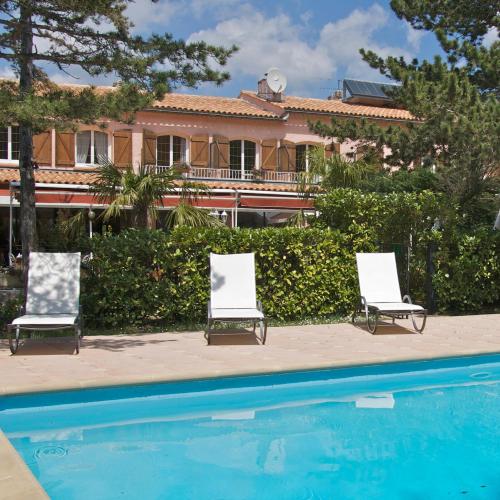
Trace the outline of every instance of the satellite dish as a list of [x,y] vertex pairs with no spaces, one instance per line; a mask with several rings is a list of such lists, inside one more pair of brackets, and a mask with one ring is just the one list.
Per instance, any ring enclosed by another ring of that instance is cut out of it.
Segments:
[[272,92],[277,93],[283,92],[285,89],[287,84],[287,80],[284,74],[277,68],[270,68],[266,74],[266,80],[268,85]]

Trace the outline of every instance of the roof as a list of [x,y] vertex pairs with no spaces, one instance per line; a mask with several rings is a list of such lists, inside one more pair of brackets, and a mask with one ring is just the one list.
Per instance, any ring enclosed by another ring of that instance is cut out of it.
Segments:
[[[355,104],[342,101],[338,99],[327,99],[309,98],[285,95],[281,102],[273,102],[271,103],[287,111],[304,111],[314,113],[328,113],[335,114],[386,119],[407,120],[411,120],[415,119],[409,111],[403,109],[387,107]],[[267,103],[264,99],[259,98],[255,92],[251,91],[242,91],[241,95],[246,95]]]
[[[227,115],[256,118],[279,119],[279,115],[275,113],[265,110],[256,105],[239,98],[234,98],[214,96],[205,96],[189,94],[167,93],[162,99],[153,103],[152,108],[179,112],[202,113],[221,115]],[[97,94],[102,94],[114,91],[117,87],[109,86],[94,86],[95,90]],[[89,86],[88,85],[68,84],[59,84],[63,87],[75,90],[80,90]]]
[[[41,169],[35,170],[35,182],[43,184],[90,185],[96,180],[96,171],[61,170],[50,168]],[[297,192],[297,185],[293,184],[265,183],[254,182],[200,181],[191,178],[190,181],[194,181],[199,182],[211,189],[233,189],[245,191],[289,192]],[[15,182],[20,180],[19,170],[14,168],[0,168],[0,184],[6,184],[10,182]],[[178,185],[182,182],[178,180]]]
[[232,98],[212,96],[205,96],[169,93],[165,95],[161,101],[156,101],[153,106],[155,108],[177,111],[218,114],[273,119],[279,119],[279,115],[270,111],[265,110],[254,104],[239,98]]
[[[96,178],[95,172],[91,171],[79,171],[75,169],[69,170],[50,169],[39,169],[35,170],[35,182],[46,184],[62,184],[85,185],[91,184]],[[20,174],[19,169],[11,168],[0,168],[0,183],[6,183],[20,181]]]
[[344,79],[343,82],[345,88],[351,96],[367,97],[382,100],[392,100],[391,96],[386,94],[387,89],[398,88],[398,85],[370,82],[348,79]]

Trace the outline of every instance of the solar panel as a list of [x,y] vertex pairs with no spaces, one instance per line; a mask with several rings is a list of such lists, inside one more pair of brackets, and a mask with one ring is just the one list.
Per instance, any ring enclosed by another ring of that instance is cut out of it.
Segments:
[[345,89],[354,97],[355,96],[369,97],[388,100],[393,99],[385,93],[384,89],[386,90],[391,88],[398,87],[397,85],[376,83],[370,82],[361,81],[357,80],[345,79],[344,84]]

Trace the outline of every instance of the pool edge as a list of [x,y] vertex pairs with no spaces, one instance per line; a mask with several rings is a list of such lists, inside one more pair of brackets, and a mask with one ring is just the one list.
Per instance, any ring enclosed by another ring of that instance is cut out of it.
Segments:
[[0,500],[24,500],[28,498],[31,500],[46,500],[50,498],[32,473],[29,468],[5,435],[0,428],[0,462],[2,466],[0,473]]
[[304,364],[288,368],[279,367],[267,371],[247,369],[232,370],[221,372],[210,371],[198,373],[194,376],[177,375],[169,376],[137,376],[127,377],[121,376],[111,377],[104,381],[98,380],[81,382],[77,384],[73,383],[50,384],[42,386],[32,386],[12,391],[0,391],[0,397],[7,396],[25,395],[84,389],[112,388],[122,386],[144,385],[173,382],[185,382],[237,377],[274,375],[307,371],[347,368],[357,368],[367,366],[387,365],[410,362],[417,362],[447,360],[463,358],[474,358],[484,356],[500,355],[500,351],[485,351],[456,354],[448,356],[433,356],[409,357],[405,356],[375,361],[364,361],[360,362],[340,361],[324,363]]

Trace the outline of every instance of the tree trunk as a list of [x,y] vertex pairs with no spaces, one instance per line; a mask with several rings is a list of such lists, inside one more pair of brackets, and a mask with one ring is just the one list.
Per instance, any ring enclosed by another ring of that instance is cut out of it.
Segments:
[[[19,158],[20,174],[20,195],[21,229],[23,272],[25,287],[25,296],[27,289],[27,280],[29,264],[29,253],[37,249],[36,215],[35,202],[35,183],[32,160],[33,144],[31,124],[20,122],[19,126],[20,138],[20,154]],[[19,90],[22,99],[31,93],[33,86],[33,62],[32,58],[33,40],[32,15],[30,2],[21,2],[20,7],[21,35],[21,54],[19,71],[20,75]]]

